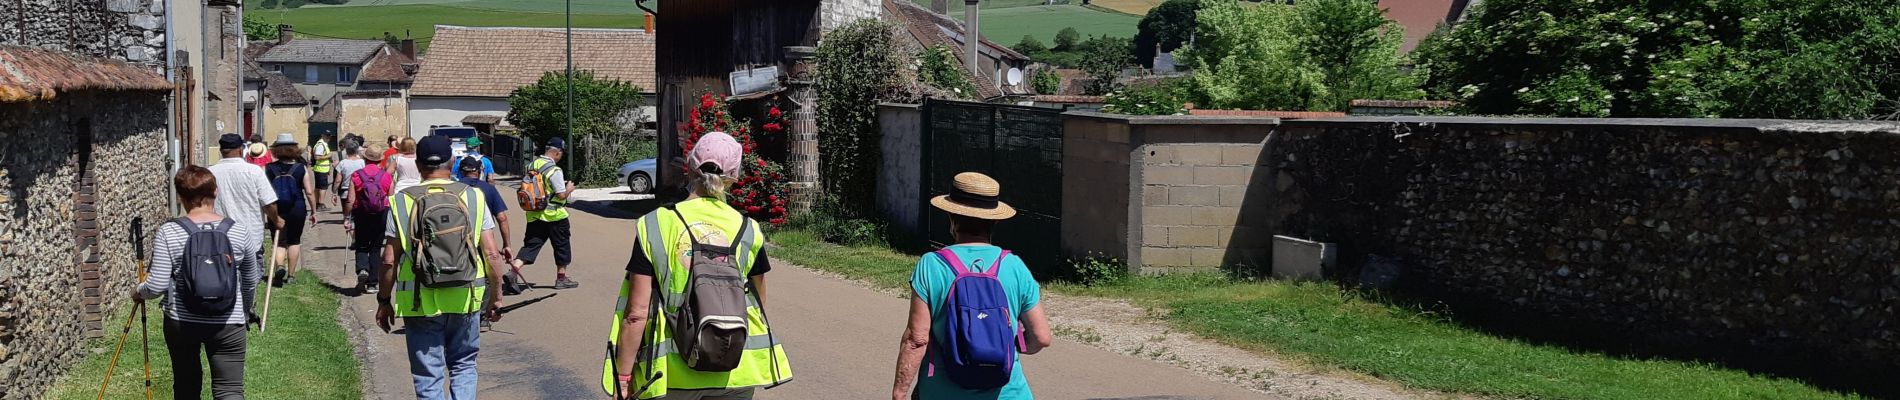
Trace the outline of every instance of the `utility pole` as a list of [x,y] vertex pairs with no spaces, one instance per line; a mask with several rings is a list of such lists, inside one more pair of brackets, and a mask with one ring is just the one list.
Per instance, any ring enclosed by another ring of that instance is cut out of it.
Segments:
[[[572,52],[572,0],[566,0],[566,74],[564,80],[566,84],[566,123],[565,140],[569,149],[575,146],[572,129],[574,125],[573,83],[574,75]],[[567,164],[571,167],[576,164],[571,161]],[[564,155],[563,160],[572,159]],[[563,149],[564,153],[570,150]]]

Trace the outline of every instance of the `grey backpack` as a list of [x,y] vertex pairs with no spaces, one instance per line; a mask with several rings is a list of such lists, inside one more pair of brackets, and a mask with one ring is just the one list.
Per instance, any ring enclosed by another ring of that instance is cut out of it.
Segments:
[[460,183],[418,185],[404,190],[404,194],[415,200],[410,213],[410,254],[413,258],[412,268],[417,281],[422,287],[435,288],[471,287],[477,281],[479,249],[476,242],[480,229],[471,218],[465,196],[471,190],[468,185]]
[[[698,371],[713,372],[731,371],[737,367],[745,350],[747,338],[747,280],[737,264],[737,252],[752,250],[739,247],[746,235],[750,235],[752,226],[750,218],[745,218],[732,245],[722,246],[699,243],[691,232],[686,233],[692,243],[691,252],[692,256],[683,304],[679,305],[676,320],[668,323],[675,327],[675,345],[688,367]],[[684,215],[674,210],[684,223]]]

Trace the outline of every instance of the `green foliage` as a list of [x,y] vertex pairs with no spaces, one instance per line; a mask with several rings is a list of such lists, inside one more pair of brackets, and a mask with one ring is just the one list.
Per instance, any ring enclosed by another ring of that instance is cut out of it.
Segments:
[[1031,83],[1034,90],[1040,94],[1056,94],[1060,89],[1061,84],[1060,77],[1053,69],[1048,68],[1039,69],[1033,74]]
[[977,90],[975,86],[963,72],[957,61],[956,53],[950,48],[941,44],[924,50],[920,56],[919,78],[925,83],[933,87],[953,93],[959,98],[972,99],[977,98]]
[[252,14],[245,14],[242,20],[243,29],[247,40],[276,40],[279,35],[278,25],[263,21],[259,16]]
[[1128,277],[1128,265],[1121,260],[1098,254],[1091,254],[1085,257],[1077,258],[1068,260],[1072,276],[1066,277],[1068,281],[1088,286],[1092,286],[1100,284],[1111,284],[1120,282]]
[[1179,94],[1166,85],[1142,85],[1123,89],[1106,95],[1104,99],[1105,103],[1101,112],[1134,115],[1181,115],[1187,112],[1184,106],[1184,102]]
[[1400,68],[1404,58],[1397,53],[1403,30],[1395,23],[1384,20],[1373,3],[1354,0],[1311,0],[1289,7],[1274,4],[1246,5],[1235,2],[1206,2],[1197,14],[1198,29],[1194,47],[1183,53],[1189,64],[1199,71],[1192,79],[1193,101],[1211,108],[1230,108],[1327,111],[1345,110],[1354,98],[1407,99],[1419,96],[1411,80]]
[[1464,23],[1423,43],[1418,51],[1421,69],[1427,73],[1426,88],[1433,96],[1460,100],[1468,112],[1483,114],[1528,114],[1580,116],[1854,119],[1900,113],[1900,77],[1891,70],[1900,60],[1900,9],[1891,2],[1850,2],[1819,0],[1684,2],[1632,0],[1503,0],[1483,2]]
[[1129,66],[1132,61],[1129,51],[1129,39],[1102,36],[1092,37],[1080,46],[1083,50],[1080,66],[1088,75],[1092,82],[1084,89],[1087,95],[1103,95],[1118,89],[1117,79],[1123,69]]
[[[595,77],[592,71],[574,72],[573,85],[573,137],[576,143],[599,143],[614,150],[591,155],[580,152],[571,154],[573,161],[568,161],[569,168],[580,171],[581,183],[593,185],[615,184],[614,168],[627,161],[624,149],[631,145],[631,127],[637,124],[637,110],[642,104],[641,88],[628,82]],[[508,122],[520,128],[522,135],[538,143],[545,143],[551,138],[564,136],[567,132],[567,81],[565,71],[548,71],[535,84],[518,88],[510,96]]]
[[1015,45],[1010,48],[1026,55],[1031,55],[1044,52],[1048,50],[1047,46],[1038,40],[1034,36],[1028,35],[1024,35],[1020,41]]
[[834,196],[826,196],[818,201],[811,213],[792,216],[786,228],[807,232],[826,242],[848,245],[863,246],[889,246],[886,224],[878,220],[864,216],[862,212],[843,204]]
[[816,53],[817,125],[824,145],[819,148],[820,158],[819,171],[825,191],[855,213],[876,209],[877,171],[883,157],[880,148],[881,134],[877,126],[877,104],[899,87],[895,72],[899,71],[907,60],[900,60],[893,44],[892,27],[875,19],[864,19],[827,32]]
[[1054,41],[1055,46],[1054,50],[1059,51],[1065,51],[1072,50],[1078,44],[1081,39],[1080,33],[1072,27],[1062,29],[1056,34]]
[[265,9],[270,9],[277,8],[280,4],[280,0],[261,0],[258,8]]
[[1153,59],[1156,55],[1156,45],[1160,46],[1162,51],[1172,51],[1186,44],[1188,39],[1193,36],[1196,27],[1195,14],[1200,7],[1200,0],[1167,0],[1154,8],[1138,22],[1138,31],[1133,40],[1133,53],[1138,63],[1146,67],[1152,67]]

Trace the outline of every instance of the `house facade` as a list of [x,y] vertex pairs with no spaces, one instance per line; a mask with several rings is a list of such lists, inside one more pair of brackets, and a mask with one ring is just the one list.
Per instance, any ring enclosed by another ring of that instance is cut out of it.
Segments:
[[279,25],[279,39],[274,43],[262,44],[270,48],[257,56],[254,61],[265,71],[283,74],[308,98],[320,107],[339,93],[360,90],[407,90],[411,73],[402,73],[405,64],[411,70],[415,69],[414,41],[404,41],[401,46],[392,46],[380,40],[355,40],[296,38],[290,25]]
[[139,250],[148,248],[143,240],[171,213],[167,195],[152,183],[166,181],[174,157],[168,121],[174,111],[167,102],[174,86],[165,78],[170,60],[166,56],[165,8],[161,0],[66,2],[32,0],[0,2],[0,329],[0,377],[7,377],[0,399],[37,399],[79,357],[89,338],[101,335],[106,316],[125,315],[125,296],[135,284]]
[[[534,84],[547,72],[565,71],[567,65],[565,29],[556,28],[469,27],[440,25],[435,28],[428,57],[424,60],[409,92],[408,136],[417,137],[427,135],[432,126],[473,126],[492,133],[509,113],[508,98],[516,88]],[[592,71],[596,77],[627,81],[641,88],[646,98],[640,112],[648,122],[653,120],[655,80],[654,69],[654,33],[644,29],[590,29],[573,29],[573,63],[576,70]]]

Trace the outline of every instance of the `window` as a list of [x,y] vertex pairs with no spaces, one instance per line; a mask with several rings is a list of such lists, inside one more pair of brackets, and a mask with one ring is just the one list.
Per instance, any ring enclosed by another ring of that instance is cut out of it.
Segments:
[[347,66],[339,66],[337,69],[337,78],[336,82],[339,84],[350,84],[355,82],[356,78],[356,73],[355,68]]
[[313,66],[306,66],[303,68],[304,74],[304,83],[309,84],[314,84],[318,82],[318,69]]
[[272,66],[271,64],[272,71],[279,72],[283,72],[283,65],[274,64]]

